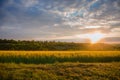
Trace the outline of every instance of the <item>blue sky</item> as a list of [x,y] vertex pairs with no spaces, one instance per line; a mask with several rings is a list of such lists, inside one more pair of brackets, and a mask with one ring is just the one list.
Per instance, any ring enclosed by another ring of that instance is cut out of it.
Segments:
[[104,37],[104,41],[109,42],[120,42],[120,15],[120,0],[0,0],[0,38],[2,39],[31,40],[50,40],[63,41],[82,42],[88,42],[90,38],[85,37],[86,34],[90,34],[95,32],[99,32],[105,35]]

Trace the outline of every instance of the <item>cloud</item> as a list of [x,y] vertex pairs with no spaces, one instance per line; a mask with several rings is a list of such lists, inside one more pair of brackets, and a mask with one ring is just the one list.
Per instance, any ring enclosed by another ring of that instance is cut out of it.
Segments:
[[[120,33],[118,29],[120,28],[120,15],[119,17],[120,11],[120,1],[118,0],[1,0],[0,3],[0,38],[5,38],[24,39],[46,39],[58,39],[63,38],[67,40],[68,40],[69,36],[81,35],[81,36],[85,34],[97,31],[99,31],[107,35],[108,36],[118,36]],[[72,38],[69,39],[73,40]]]
[[24,5],[23,6],[28,8],[29,7],[34,6],[39,3],[39,0],[23,0],[20,2]]
[[120,37],[107,37],[103,39],[99,42],[113,43],[120,43]]

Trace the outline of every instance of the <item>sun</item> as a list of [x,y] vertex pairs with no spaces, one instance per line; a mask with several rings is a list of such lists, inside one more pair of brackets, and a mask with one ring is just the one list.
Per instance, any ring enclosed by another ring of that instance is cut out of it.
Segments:
[[93,43],[97,43],[100,39],[104,38],[104,34],[99,32],[95,32],[93,33],[87,34],[87,38],[89,38],[92,44]]

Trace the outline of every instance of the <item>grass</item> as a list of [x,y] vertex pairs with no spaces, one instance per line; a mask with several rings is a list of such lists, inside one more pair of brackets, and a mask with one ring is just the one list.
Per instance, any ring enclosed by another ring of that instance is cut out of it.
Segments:
[[22,64],[8,63],[0,63],[0,80],[120,80],[120,62],[104,63],[81,63],[77,62],[75,63],[62,63],[46,64],[24,64],[20,63]]
[[0,80],[120,80],[120,51],[0,51]]
[[87,62],[85,63],[90,62],[119,62],[120,60],[120,51],[0,51],[0,63],[18,63],[33,64],[44,64],[49,63],[64,62]]

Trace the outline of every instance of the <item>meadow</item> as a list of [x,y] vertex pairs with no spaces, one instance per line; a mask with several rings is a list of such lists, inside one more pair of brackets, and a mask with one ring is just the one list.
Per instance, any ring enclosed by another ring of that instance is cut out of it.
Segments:
[[120,80],[120,51],[0,51],[0,80]]
[[62,63],[46,64],[25,64],[19,63],[21,64],[9,63],[0,63],[0,80],[120,80],[120,62],[104,63],[82,63],[76,62],[74,63]]

